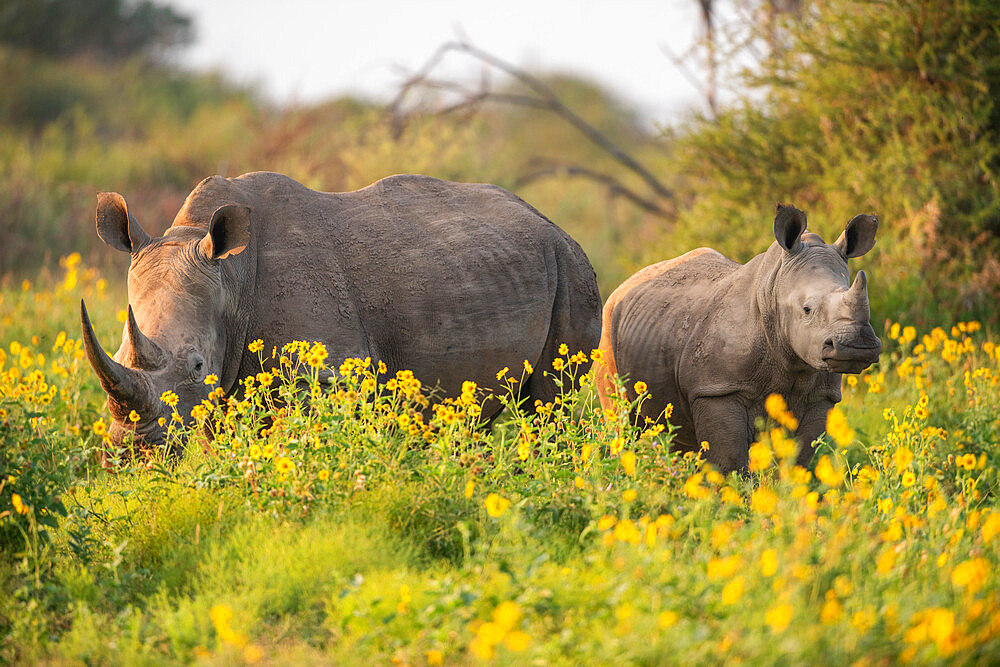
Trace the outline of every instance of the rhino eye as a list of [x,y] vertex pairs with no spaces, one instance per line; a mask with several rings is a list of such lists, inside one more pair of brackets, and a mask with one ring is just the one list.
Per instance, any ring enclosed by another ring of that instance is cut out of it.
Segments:
[[187,365],[189,373],[197,377],[202,373],[204,365],[204,358],[199,354],[194,352],[188,359]]
[[804,305],[803,308],[804,313],[807,315],[811,313],[812,309],[809,305]]

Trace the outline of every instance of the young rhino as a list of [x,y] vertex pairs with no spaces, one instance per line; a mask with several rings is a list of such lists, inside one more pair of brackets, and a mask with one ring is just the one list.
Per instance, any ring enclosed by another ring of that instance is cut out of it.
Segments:
[[707,460],[723,472],[747,468],[749,446],[756,436],[755,420],[765,414],[764,403],[769,394],[781,394],[798,421],[799,463],[806,464],[814,453],[810,445],[824,430],[827,413],[841,398],[841,373],[860,373],[879,358],[881,344],[871,327],[865,275],[862,270],[850,284],[847,259],[865,254],[874,246],[878,221],[873,215],[859,215],[851,220],[832,246],[806,230],[806,215],[795,207],[779,205],[774,222],[775,244],[743,266],[706,247],[641,269],[615,290],[604,307],[601,344],[605,367],[595,369],[599,393],[604,408],[610,407],[615,387],[609,375],[628,377],[627,398],[634,400],[633,381],[643,380],[651,397],[642,404],[640,417],[659,418],[668,403],[674,406],[671,422],[679,428],[674,441],[676,448],[695,451],[703,440],[708,442]]

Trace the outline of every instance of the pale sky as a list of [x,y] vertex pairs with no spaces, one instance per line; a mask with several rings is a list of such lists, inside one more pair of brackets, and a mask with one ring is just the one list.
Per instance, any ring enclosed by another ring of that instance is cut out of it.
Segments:
[[[514,64],[535,70],[577,73],[596,80],[633,105],[652,123],[673,124],[685,109],[702,104],[699,92],[679,71],[661,49],[667,44],[674,53],[683,53],[700,31],[695,0],[510,0],[483,2],[472,0],[371,0],[364,2],[305,0],[168,0],[195,20],[196,42],[177,59],[190,68],[218,68],[236,81],[257,83],[269,98],[278,102],[313,102],[348,92],[383,101],[391,98],[404,77],[397,68],[418,69],[442,42],[454,39],[458,30],[474,44]],[[480,68],[465,57],[452,53],[443,72],[455,77],[477,77]]]

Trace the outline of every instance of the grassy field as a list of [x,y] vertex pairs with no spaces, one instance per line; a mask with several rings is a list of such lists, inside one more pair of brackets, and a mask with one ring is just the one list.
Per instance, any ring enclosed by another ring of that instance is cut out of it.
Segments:
[[[32,282],[5,285],[0,296],[0,543],[0,661],[103,664],[184,662],[237,663],[557,664],[950,662],[991,664],[1000,659],[1000,511],[997,507],[1000,346],[976,321],[925,331],[887,321],[881,364],[844,381],[844,399],[809,470],[793,467],[795,447],[783,427],[792,418],[776,399],[752,453],[749,475],[723,477],[693,457],[669,453],[670,432],[629,423],[627,406],[605,415],[587,386],[530,417],[507,396],[486,396],[471,384],[455,399],[437,402],[427,423],[421,416],[428,400],[412,376],[387,377],[365,360],[337,360],[307,342],[260,354],[285,358],[280,367],[315,375],[321,364],[337,369],[342,379],[324,392],[314,380],[307,406],[278,373],[257,375],[244,401],[217,398],[196,409],[212,436],[192,436],[182,460],[122,459],[120,472],[110,474],[97,465],[105,422],[102,394],[78,341],[78,303],[85,297],[102,341],[120,336],[124,290],[70,256]],[[506,402],[510,409],[491,433],[472,428],[485,400]],[[531,369],[566,379],[592,351],[568,350],[559,368]],[[505,369],[512,390],[528,370]]]

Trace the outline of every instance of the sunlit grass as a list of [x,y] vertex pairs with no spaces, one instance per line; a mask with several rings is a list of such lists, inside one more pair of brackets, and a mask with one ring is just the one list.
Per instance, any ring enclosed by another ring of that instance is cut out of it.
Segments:
[[[3,551],[0,657],[12,661],[177,662],[301,662],[502,663],[781,662],[927,661],[990,662],[1000,652],[997,565],[1000,512],[996,508],[1000,386],[996,340],[973,322],[925,332],[890,324],[881,365],[844,381],[844,397],[808,470],[796,466],[786,405],[774,398],[744,475],[722,476],[694,456],[669,453],[670,432],[632,421],[628,404],[602,412],[590,388],[569,389],[592,352],[566,349],[553,368],[498,368],[508,390],[492,396],[469,382],[457,397],[429,396],[410,373],[391,374],[371,360],[334,360],[323,347],[305,341],[271,351],[254,344],[264,366],[240,399],[216,395],[194,411],[209,432],[187,433],[183,459],[122,457],[116,474],[98,468],[103,397],[74,333],[80,292],[107,314],[119,310],[96,276],[69,260],[59,281],[4,291],[0,317],[18,321],[16,334],[1,341],[0,547]],[[567,388],[552,405],[517,405],[517,388],[531,372],[549,372]],[[482,404],[505,403],[508,412],[491,431],[477,426]],[[324,367],[337,379],[320,382]]]

